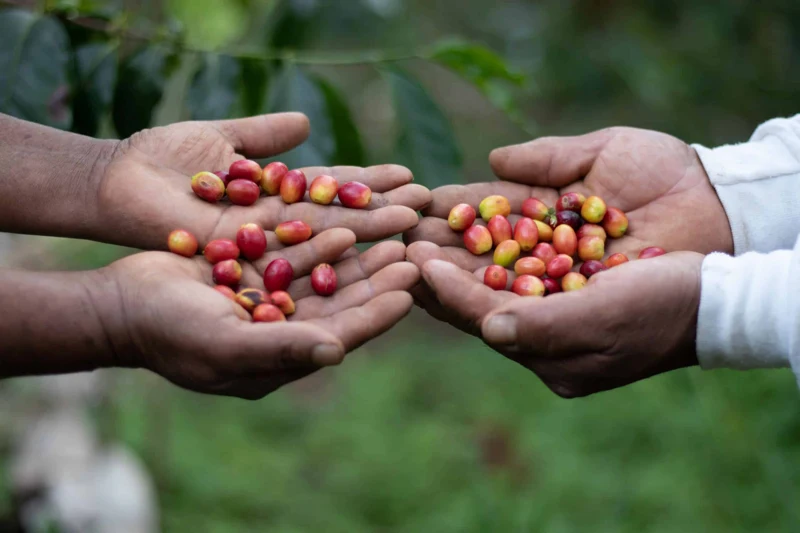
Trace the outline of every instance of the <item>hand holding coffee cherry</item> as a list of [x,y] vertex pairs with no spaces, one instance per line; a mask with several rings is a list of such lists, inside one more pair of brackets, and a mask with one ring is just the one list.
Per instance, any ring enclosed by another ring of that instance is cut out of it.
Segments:
[[556,280],[525,274],[516,276],[511,291],[495,289],[491,280],[499,279],[499,284],[506,287],[508,271],[496,265],[481,269],[487,281],[454,265],[445,248],[423,241],[408,246],[408,258],[421,268],[425,283],[412,291],[417,302],[431,315],[478,337],[504,355],[534,372],[555,393],[568,399],[619,387],[664,372],[697,364],[695,348],[696,325],[700,294],[700,273],[703,255],[690,252],[675,252],[658,257],[621,264],[590,278],[587,284],[577,272],[569,272],[552,289],[547,286]]
[[[256,163],[245,159],[269,157],[290,149],[304,141],[309,131],[308,119],[297,112],[210,122],[187,122],[146,130],[118,143],[109,157],[96,165],[96,183],[97,213],[92,218],[103,222],[85,230],[86,237],[146,249],[164,249],[167,235],[178,227],[195,235],[200,249],[216,238],[231,238],[244,223],[255,223],[270,232],[283,222],[301,220],[317,233],[329,228],[344,227],[355,232],[360,242],[376,241],[409,229],[419,222],[415,211],[430,203],[430,191],[412,183],[411,173],[403,167],[387,165],[366,168],[350,167],[288,169],[282,173],[279,165],[268,166],[267,172]],[[328,202],[331,180],[321,180],[311,197],[303,180],[312,181],[323,174],[336,181],[338,199]],[[277,175],[290,176],[286,183],[274,183]],[[193,190],[193,176],[196,182],[195,188],[209,201],[202,201]],[[366,187],[371,193],[365,205]],[[256,183],[258,172],[263,179]],[[350,183],[360,182],[362,187]]]
[[[151,369],[179,385],[195,391],[257,399],[324,366],[340,364],[346,353],[390,328],[408,312],[413,302],[406,291],[419,281],[419,270],[405,260],[405,246],[395,241],[380,243],[359,255],[352,247],[357,237],[347,229],[331,229],[295,246],[268,251],[256,263],[262,265],[284,259],[292,265],[295,276],[285,291],[263,291],[262,271],[245,260],[231,258],[231,243],[226,243],[213,253],[216,265],[201,255],[190,258],[158,252],[135,254],[97,272],[99,314],[104,317],[104,327],[121,365]],[[339,286],[333,295],[322,297],[315,293],[312,269],[323,262],[335,273]],[[240,280],[237,289],[217,284],[217,266],[233,263],[240,267]]]

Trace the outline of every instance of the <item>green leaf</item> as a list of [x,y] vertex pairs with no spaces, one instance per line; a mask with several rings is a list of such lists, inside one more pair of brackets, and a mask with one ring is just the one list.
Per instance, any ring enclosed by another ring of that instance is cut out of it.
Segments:
[[452,70],[477,87],[495,106],[509,114],[519,117],[519,110],[514,102],[512,87],[523,87],[526,83],[526,78],[506,64],[504,59],[491,50],[483,46],[454,40],[449,40],[436,45],[428,56],[430,60]]
[[398,134],[396,149],[400,162],[410,168],[419,183],[429,187],[434,187],[462,181],[461,171],[462,159],[451,125],[442,111],[416,79],[398,68],[388,68],[381,71],[392,91],[395,106]]
[[239,116],[251,116],[264,111],[264,102],[270,76],[270,71],[267,64],[263,61],[250,59],[240,59],[241,73],[239,84],[240,92],[234,115]]
[[333,133],[336,145],[336,149],[333,159],[333,165],[342,165],[365,166],[365,154],[359,131],[353,120],[352,116],[346,102],[339,91],[332,85],[322,78],[317,77],[313,79],[322,91],[325,98],[328,113],[333,129]]
[[0,112],[39,123],[63,129],[68,129],[72,121],[71,111],[67,103],[69,94],[68,69],[70,60],[68,37],[62,25],[54,18],[14,9],[0,11],[0,33],[2,41],[0,48]]
[[229,56],[214,54],[205,54],[202,59],[202,63],[194,75],[187,94],[187,104],[192,120],[217,120],[231,117],[231,111],[236,100],[241,69],[238,60]]
[[275,80],[270,90],[268,108],[270,112],[296,111],[305,113],[311,122],[311,132],[309,140],[279,158],[290,167],[300,167],[320,165],[327,166],[333,163],[337,147],[324,93],[320,86],[301,69],[293,65],[287,65]]
[[168,77],[173,67],[173,58],[166,48],[158,46],[150,46],[141,49],[122,64],[120,68],[114,97],[113,110],[113,118],[115,127],[119,135],[124,138],[150,126],[155,108],[161,100]]
[[115,88],[117,72],[118,48],[116,44],[98,42],[86,44],[78,47],[75,51],[73,105],[73,118],[72,131],[90,136],[96,135],[103,117],[110,108]]

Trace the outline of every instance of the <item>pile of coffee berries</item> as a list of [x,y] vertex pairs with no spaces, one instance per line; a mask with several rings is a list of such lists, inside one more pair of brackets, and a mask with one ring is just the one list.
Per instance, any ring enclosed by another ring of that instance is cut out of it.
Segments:
[[[507,268],[512,268],[517,276],[511,287],[511,291],[523,296],[541,296],[563,291],[573,291],[585,286],[589,278],[595,274],[628,261],[624,254],[614,253],[604,261],[606,238],[621,238],[628,230],[628,220],[624,212],[614,207],[607,207],[603,199],[597,196],[584,197],[581,193],[571,192],[561,196],[553,209],[537,198],[529,198],[522,203],[522,216],[513,227],[508,218],[512,209],[507,198],[497,195],[486,197],[480,203],[477,211],[470,204],[460,204],[453,207],[448,216],[448,224],[453,231],[462,232],[466,248],[475,255],[486,254],[494,248],[493,265],[487,268],[484,275],[484,284],[496,290],[505,290],[508,282]],[[662,248],[650,247],[641,251],[639,259],[654,257],[666,253]],[[578,272],[574,272],[576,256],[582,262]],[[475,224],[478,214],[486,225]]]
[[[269,196],[280,196],[285,203],[290,204],[302,201],[305,196],[307,187],[307,178],[301,170],[289,170],[285,164],[280,162],[272,162],[262,169],[257,162],[245,159],[234,162],[227,171],[200,172],[192,177],[191,184],[192,189],[199,198],[211,203],[217,203],[226,196],[232,204],[243,206],[253,205],[261,195],[262,190]],[[369,187],[359,182],[348,182],[340,187],[336,179],[328,175],[320,175],[313,180],[308,188],[309,197],[312,202],[322,205],[329,205],[338,197],[341,205],[348,208],[365,209],[371,201],[372,193]]]
[[[265,289],[245,288],[236,293],[242,278],[242,266],[238,261],[241,255],[251,262],[262,258],[266,252],[267,242],[263,229],[255,223],[249,223],[241,226],[237,233],[235,242],[230,239],[216,239],[208,243],[202,251],[207,261],[213,265],[212,277],[216,290],[234,301],[251,314],[254,321],[259,322],[283,321],[295,311],[295,303],[286,291],[294,278],[294,270],[287,259],[275,259],[269,263],[263,275]],[[324,263],[315,267],[311,275],[311,286],[319,296],[331,296],[337,288],[337,276],[333,267]],[[294,245],[308,240],[311,235],[311,228],[300,220],[280,224],[276,230],[277,237],[283,244]],[[188,231],[180,229],[172,232],[168,238],[168,248],[172,252],[185,257],[193,257],[198,249],[197,239]]]

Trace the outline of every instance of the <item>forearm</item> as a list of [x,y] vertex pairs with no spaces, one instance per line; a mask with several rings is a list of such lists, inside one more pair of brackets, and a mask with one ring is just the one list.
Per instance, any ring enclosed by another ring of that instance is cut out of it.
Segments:
[[800,361],[798,357],[800,302],[797,297],[800,286],[800,238],[792,250],[782,250],[766,254],[751,252],[736,258],[720,254],[713,254],[705,258],[702,271],[701,298],[698,321],[697,342],[698,358],[703,368],[724,368],[745,369],[793,367],[800,376]]
[[27,375],[62,373],[93,370],[102,367],[114,366],[115,358],[95,302],[98,294],[114,291],[113,285],[96,273],[31,273],[0,269],[0,308],[4,311],[0,326],[0,378]]
[[116,141],[105,141],[60,131],[0,114],[0,231],[19,233],[74,237],[89,237],[97,226],[97,185],[104,166],[116,146]]
[[749,142],[709,149],[699,145],[694,146],[727,214],[734,242],[734,250],[737,255],[752,251],[764,252],[790,248],[800,231],[800,212],[797,208],[798,191],[800,187],[800,114],[790,118],[774,119],[759,126]]

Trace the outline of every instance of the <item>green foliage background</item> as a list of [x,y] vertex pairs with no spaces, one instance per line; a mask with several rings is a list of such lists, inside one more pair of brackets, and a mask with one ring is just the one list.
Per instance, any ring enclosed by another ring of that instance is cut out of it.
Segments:
[[[313,132],[309,143],[280,158],[291,164],[404,162],[424,185],[492,179],[485,157],[492,148],[542,135],[575,134],[615,124],[652,128],[709,145],[745,140],[761,120],[797,113],[800,82],[800,7],[791,1],[704,1],[452,0],[188,0],[107,2],[60,0],[0,10],[0,111],[98,137],[127,135],[148,125],[292,109],[310,114]],[[732,373],[686,370],[583,400],[560,401],[530,375],[478,343],[416,312],[396,330],[352,355],[342,367],[316,375],[254,404],[182,392],[145,373],[119,372],[113,403],[97,415],[109,437],[124,439],[145,459],[159,485],[165,531],[219,532],[518,531],[574,532],[800,531],[800,418],[795,381],[789,372]],[[64,268],[97,267],[128,251],[96,244],[73,254],[58,246]]]

